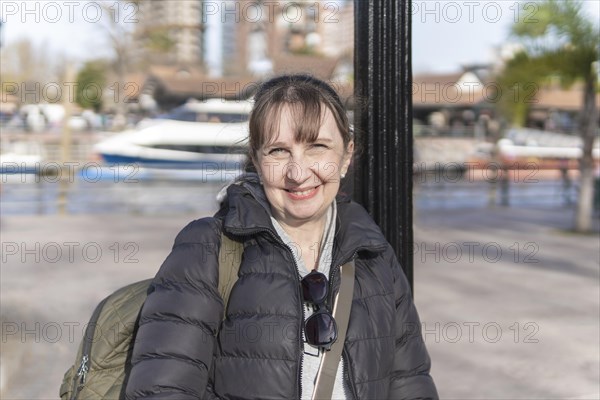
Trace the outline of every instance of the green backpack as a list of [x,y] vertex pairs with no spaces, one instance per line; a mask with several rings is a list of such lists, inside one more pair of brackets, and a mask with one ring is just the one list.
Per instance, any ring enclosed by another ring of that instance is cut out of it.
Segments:
[[[141,309],[149,292],[152,279],[147,279],[129,285],[117,290],[98,304],[91,317],[78,351],[75,363],[65,373],[60,390],[61,400],[125,399],[125,389],[131,368],[131,357]],[[224,300],[226,309],[230,292],[238,277],[239,266],[244,245],[221,234],[222,241],[219,253],[219,292]]]

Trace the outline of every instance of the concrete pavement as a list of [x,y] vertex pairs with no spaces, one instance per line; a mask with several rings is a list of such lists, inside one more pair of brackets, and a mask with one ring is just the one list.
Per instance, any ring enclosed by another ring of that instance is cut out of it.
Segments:
[[432,372],[441,396],[446,399],[600,399],[600,243],[598,235],[577,235],[569,232],[574,212],[568,209],[533,209],[496,208],[481,210],[454,210],[449,213],[415,211],[415,286],[416,302],[421,315],[423,332],[433,363]]
[[[599,341],[600,285],[598,235],[576,235],[562,230],[570,226],[572,210],[495,208],[475,210],[415,211],[415,293],[424,335],[433,363],[432,371],[442,399],[600,399],[600,346]],[[93,308],[103,297],[124,284],[153,275],[168,253],[176,233],[196,215],[180,214],[169,216],[90,215],[72,216],[3,216],[0,225],[2,235],[1,300],[2,337],[1,352],[2,399],[38,399],[57,398],[63,373],[74,360],[76,349]]]

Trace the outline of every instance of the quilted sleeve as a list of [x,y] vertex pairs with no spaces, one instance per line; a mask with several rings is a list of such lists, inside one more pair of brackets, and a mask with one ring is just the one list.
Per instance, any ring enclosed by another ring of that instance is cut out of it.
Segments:
[[220,223],[211,217],[192,222],[179,233],[172,249],[153,281],[154,290],[148,297],[142,309],[132,357],[132,369],[126,389],[126,398],[131,399],[194,399],[212,397],[209,380],[218,326],[222,319],[223,305],[218,289],[218,249],[220,245]]

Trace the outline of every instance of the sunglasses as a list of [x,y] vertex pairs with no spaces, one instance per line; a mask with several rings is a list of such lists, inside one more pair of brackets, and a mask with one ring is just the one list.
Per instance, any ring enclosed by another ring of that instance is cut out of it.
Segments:
[[306,340],[309,345],[320,349],[329,350],[337,338],[337,326],[334,317],[328,309],[325,303],[327,298],[329,287],[327,278],[323,273],[313,270],[301,280],[302,292],[304,301],[313,305],[315,312],[305,321],[303,326]]

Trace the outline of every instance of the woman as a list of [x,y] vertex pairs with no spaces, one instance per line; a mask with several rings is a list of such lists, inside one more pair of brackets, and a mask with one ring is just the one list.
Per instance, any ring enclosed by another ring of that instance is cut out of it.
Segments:
[[[354,148],[348,121],[339,97],[329,85],[312,77],[295,75],[274,78],[263,85],[257,93],[249,124],[250,158],[258,174],[247,174],[229,187],[217,216],[193,221],[177,236],[173,249],[154,280],[155,291],[149,296],[143,309],[133,355],[133,367],[127,388],[128,398],[190,398],[285,399],[311,398],[315,379],[323,353],[331,343],[315,343],[303,328],[316,307],[302,294],[301,281],[309,274],[323,273],[329,282],[328,307],[339,288],[339,266],[353,259],[356,265],[354,289],[348,329],[333,391],[333,399],[406,399],[437,398],[435,386],[429,374],[430,361],[419,330],[420,322],[411,298],[410,288],[391,247],[363,208],[338,193],[340,181],[348,171]],[[218,291],[218,249],[222,232],[244,244],[238,279],[230,294],[226,311]]]

